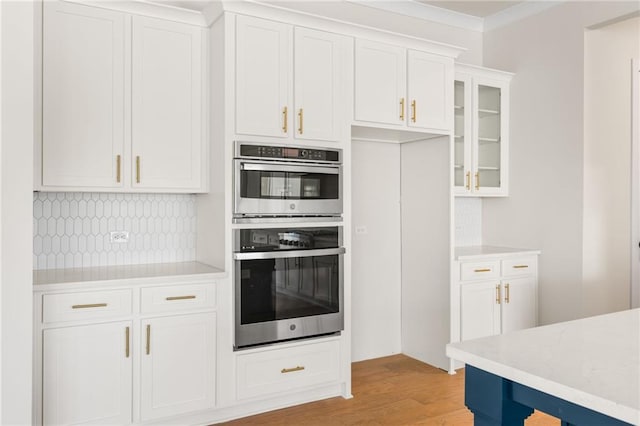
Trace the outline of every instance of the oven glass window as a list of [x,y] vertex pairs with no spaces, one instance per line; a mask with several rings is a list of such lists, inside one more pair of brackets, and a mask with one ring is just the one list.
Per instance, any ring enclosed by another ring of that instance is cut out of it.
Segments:
[[241,170],[241,181],[240,194],[242,198],[271,199],[339,199],[339,176],[335,174],[271,171]]
[[339,312],[339,255],[317,256],[248,260],[241,261],[241,324],[250,324],[277,320],[335,313]]

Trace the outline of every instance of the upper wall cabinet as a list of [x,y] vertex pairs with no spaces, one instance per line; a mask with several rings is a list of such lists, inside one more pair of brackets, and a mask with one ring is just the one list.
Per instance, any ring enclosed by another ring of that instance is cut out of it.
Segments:
[[454,181],[456,195],[487,196],[508,196],[508,138],[509,108],[509,86],[512,74],[473,66],[456,65],[455,88],[455,124]]
[[418,131],[427,131],[437,133],[451,133],[453,121],[453,83],[454,66],[452,58],[391,45],[364,40],[356,40],[355,49],[355,94],[354,117],[356,123],[364,126],[403,127]]
[[191,25],[135,16],[90,6],[60,2],[43,2],[43,61],[41,179],[37,178],[36,190],[196,192],[206,191],[206,131],[204,90],[206,70],[205,30]]
[[344,92],[346,64],[344,58],[349,38],[333,34],[245,16],[238,16],[236,22],[236,133],[240,135],[263,136],[291,140],[304,140],[337,142],[341,139],[345,101]]

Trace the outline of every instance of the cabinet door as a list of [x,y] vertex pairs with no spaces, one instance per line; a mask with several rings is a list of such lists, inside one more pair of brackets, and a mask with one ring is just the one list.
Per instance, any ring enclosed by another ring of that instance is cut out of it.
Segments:
[[375,123],[405,126],[407,114],[406,83],[406,52],[405,48],[363,40],[356,40],[355,49],[355,109],[354,114],[355,120]]
[[43,424],[127,424],[131,422],[132,380],[132,363],[130,343],[131,324],[127,322],[112,323],[43,330]]
[[296,123],[295,138],[331,141],[338,141],[340,136],[340,120],[342,109],[341,100],[344,96],[342,85],[344,64],[342,62],[343,55],[344,37],[328,33],[302,28],[295,28],[294,79],[294,103]]
[[500,286],[498,282],[494,281],[477,282],[461,285],[461,340],[466,340],[500,334]]
[[286,137],[292,130],[289,123],[294,112],[290,111],[292,85],[291,81],[292,31],[291,26],[266,20],[241,16],[236,17],[236,133],[241,134],[280,137]]
[[535,276],[516,278],[503,282],[502,325],[502,333],[533,327],[537,325],[537,282]]
[[458,73],[455,77],[454,88],[454,188],[456,194],[469,194],[472,190],[472,149],[473,141],[472,110],[473,106],[472,99],[472,93],[473,87],[471,75]]
[[142,321],[141,334],[141,420],[147,420],[215,407],[215,394],[216,318],[214,313],[205,313],[149,319]]
[[133,20],[132,63],[132,186],[136,188],[183,189],[199,190],[201,186],[201,164],[203,140],[203,71],[202,28],[156,19],[135,16]]
[[408,50],[408,88],[409,116],[408,125],[412,127],[434,129],[449,131],[452,125],[453,111],[453,86],[454,76],[453,59],[418,51]]
[[124,144],[124,30],[125,18],[123,14],[103,9],[68,3],[43,1],[43,38],[42,185],[47,186],[117,188],[122,187],[121,169]]
[[474,80],[473,100],[474,106],[473,130],[475,142],[473,146],[474,170],[474,192],[479,195],[507,195],[508,135],[508,83],[477,77]]

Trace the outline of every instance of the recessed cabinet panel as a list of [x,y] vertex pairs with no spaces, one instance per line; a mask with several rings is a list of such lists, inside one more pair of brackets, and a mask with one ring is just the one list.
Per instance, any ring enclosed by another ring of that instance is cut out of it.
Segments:
[[202,30],[198,27],[155,19],[135,16],[133,21],[132,72],[132,186],[140,188],[166,188],[199,189],[201,172],[203,79],[202,66]]
[[462,285],[460,290],[461,300],[461,340],[466,340],[500,334],[500,287],[499,282],[489,281]]
[[408,99],[409,115],[408,126],[433,129],[449,130],[452,124],[453,110],[453,88],[451,84],[453,80],[453,59],[417,51],[409,50],[407,55],[408,67]]
[[129,424],[132,419],[132,374],[131,325],[130,321],[43,330],[43,424]]
[[408,112],[408,101],[406,97],[406,50],[401,47],[363,40],[356,40],[355,49],[355,109],[354,114],[355,120],[393,125],[405,125]]
[[215,313],[207,313],[149,319],[142,321],[140,345],[141,349],[141,415],[143,420],[147,420],[209,408],[215,406],[215,392],[216,320]]
[[124,148],[124,35],[125,15],[107,10],[62,2],[47,2],[43,3],[43,31],[42,180],[44,186],[64,186],[118,188],[123,186],[122,167]]
[[328,33],[302,28],[295,28],[294,77],[295,95],[294,106],[295,138],[332,141],[338,141],[340,136],[339,124],[341,112],[346,110],[339,105],[341,85],[341,67],[346,66],[341,62],[343,37]]
[[291,82],[290,70],[291,70],[292,26],[271,21],[243,16],[237,16],[236,21],[236,132],[240,134],[285,137],[293,130],[289,128],[288,122],[295,112],[290,110]]
[[535,275],[530,277],[514,278],[502,282],[503,294],[502,319],[502,333],[529,328],[536,326],[537,320],[537,301],[536,290],[537,288]]

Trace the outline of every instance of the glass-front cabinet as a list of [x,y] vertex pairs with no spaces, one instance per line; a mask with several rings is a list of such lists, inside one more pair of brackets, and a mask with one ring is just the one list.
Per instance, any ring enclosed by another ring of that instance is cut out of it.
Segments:
[[454,139],[454,176],[455,194],[461,196],[508,196],[508,145],[509,85],[513,74],[479,67],[457,64],[454,88],[455,97],[454,108],[455,116]]

